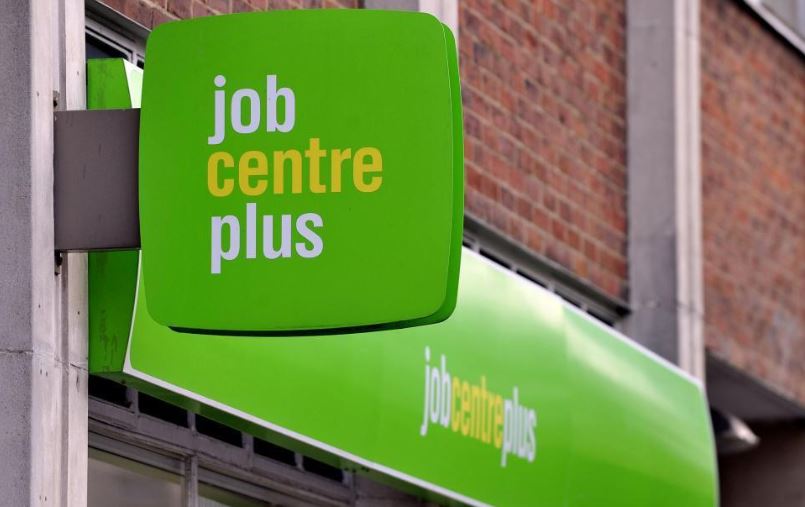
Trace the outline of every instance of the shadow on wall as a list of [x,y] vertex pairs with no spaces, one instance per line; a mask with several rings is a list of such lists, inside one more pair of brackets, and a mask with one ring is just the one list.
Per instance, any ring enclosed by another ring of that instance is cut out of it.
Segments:
[[805,460],[805,421],[778,423],[752,424],[752,430],[759,438],[759,444],[747,452],[719,456],[719,468],[721,499],[721,507],[792,507],[805,505]]

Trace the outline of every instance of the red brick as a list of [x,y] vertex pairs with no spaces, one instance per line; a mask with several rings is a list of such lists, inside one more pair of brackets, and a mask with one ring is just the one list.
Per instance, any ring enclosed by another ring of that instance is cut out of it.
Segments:
[[154,11],[156,10],[154,6],[142,0],[131,0],[126,2],[123,10],[123,14],[140,24],[150,29],[154,26]]
[[208,16],[218,14],[208,6],[200,1],[195,1],[192,6],[192,16],[195,17]]
[[192,0],[167,0],[167,11],[172,14],[181,19],[186,19],[192,17]]
[[782,392],[805,403],[805,332],[805,154],[805,70],[800,53],[779,40],[772,30],[734,3],[717,0],[703,0],[701,8],[702,56],[702,178],[706,345],[712,352],[755,375]]
[[263,10],[267,8],[267,2],[264,0],[259,1],[257,0],[232,0],[231,12],[235,13],[242,12],[247,12],[259,10]]
[[177,18],[164,12],[161,10],[155,10],[154,14],[153,25],[155,27],[163,23],[176,20]]
[[230,0],[204,0],[204,3],[210,7],[210,8],[218,13],[226,13],[231,12]]
[[112,9],[117,11],[123,14],[125,7],[129,0],[101,0],[103,3]]

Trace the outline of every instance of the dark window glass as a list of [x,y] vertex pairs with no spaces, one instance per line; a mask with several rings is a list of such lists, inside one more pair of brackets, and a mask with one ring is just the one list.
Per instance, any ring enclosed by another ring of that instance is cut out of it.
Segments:
[[343,482],[344,476],[342,470],[338,468],[309,457],[307,456],[303,456],[302,464],[304,469],[309,472],[338,482]]
[[218,422],[197,414],[195,418],[197,432],[212,437],[235,446],[242,447],[242,435],[240,431]]
[[257,454],[292,466],[296,466],[295,454],[293,451],[264,440],[255,437],[253,441],[254,451]]
[[123,58],[128,60],[128,55],[121,50],[110,45],[100,40],[89,35],[85,35],[85,51],[87,59],[110,58]]
[[101,399],[114,404],[126,407],[131,405],[130,401],[127,396],[127,390],[126,386],[117,382],[101,377],[94,375],[90,375],[88,384],[89,396]]
[[188,414],[186,410],[182,408],[141,392],[139,392],[138,404],[140,412],[183,427],[188,427]]

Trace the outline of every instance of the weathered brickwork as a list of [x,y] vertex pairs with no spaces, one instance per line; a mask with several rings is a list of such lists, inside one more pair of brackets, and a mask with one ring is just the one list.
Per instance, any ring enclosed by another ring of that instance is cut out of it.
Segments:
[[702,149],[705,301],[706,311],[706,343],[711,351],[771,384],[783,392],[805,402],[805,68],[802,55],[774,35],[773,31],[732,0],[702,0]]
[[535,252],[550,258],[614,297],[627,297],[626,231],[625,100],[625,4],[623,0],[582,1],[460,0],[460,51],[465,111],[465,144],[467,183],[466,210]]
[[105,4],[149,29],[167,21],[210,15],[272,9],[348,7],[357,7],[360,0],[100,0]]

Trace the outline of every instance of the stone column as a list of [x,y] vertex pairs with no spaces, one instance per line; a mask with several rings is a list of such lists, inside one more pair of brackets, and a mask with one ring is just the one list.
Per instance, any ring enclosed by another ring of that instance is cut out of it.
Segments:
[[627,83],[629,266],[630,302],[633,312],[624,325],[626,334],[701,379],[704,371],[700,155],[699,0],[627,0]]
[[0,109],[3,117],[0,124],[0,408],[0,505],[86,505],[87,435],[86,310],[86,256],[74,255],[59,263],[53,249],[53,112],[55,108],[82,108],[84,99],[84,0],[23,0],[0,2]]

